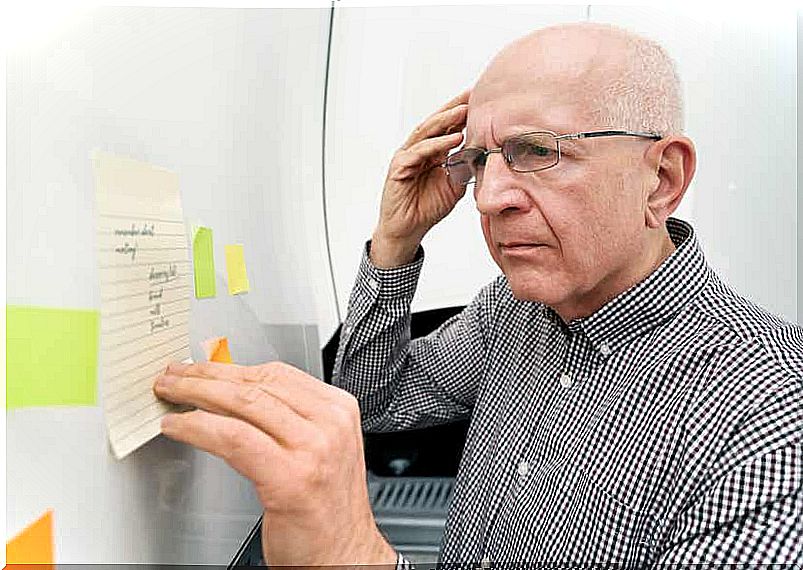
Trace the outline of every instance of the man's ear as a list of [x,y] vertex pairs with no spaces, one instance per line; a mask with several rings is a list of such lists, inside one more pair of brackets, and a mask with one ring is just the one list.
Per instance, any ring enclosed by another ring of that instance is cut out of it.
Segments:
[[676,210],[692,179],[696,168],[696,152],[692,141],[684,136],[671,136],[655,142],[647,152],[647,160],[655,169],[655,184],[648,192],[646,198],[645,221],[649,228],[658,228],[663,226],[670,215]]

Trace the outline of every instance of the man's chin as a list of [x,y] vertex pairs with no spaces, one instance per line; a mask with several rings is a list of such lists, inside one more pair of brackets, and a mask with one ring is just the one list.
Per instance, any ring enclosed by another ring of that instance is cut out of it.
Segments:
[[516,300],[538,302],[551,306],[559,305],[564,296],[559,288],[544,282],[545,280],[524,279],[508,276],[508,282],[511,290]]

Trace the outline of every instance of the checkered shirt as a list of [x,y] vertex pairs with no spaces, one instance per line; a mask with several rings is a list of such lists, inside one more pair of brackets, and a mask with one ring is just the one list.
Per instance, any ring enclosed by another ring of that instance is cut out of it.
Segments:
[[423,247],[410,265],[382,270],[370,264],[367,243],[350,301],[335,364],[334,383],[358,397],[366,431],[386,431],[428,426],[470,417],[470,425],[440,551],[441,562],[489,567],[615,564],[619,567],[645,567],[687,563],[802,564],[803,552],[803,327],[783,321],[732,291],[707,264],[691,225],[671,217],[666,225],[677,250],[653,273],[588,317],[565,323],[543,304],[515,299],[503,275],[484,287],[468,306],[427,337],[410,340],[410,305],[424,258]]

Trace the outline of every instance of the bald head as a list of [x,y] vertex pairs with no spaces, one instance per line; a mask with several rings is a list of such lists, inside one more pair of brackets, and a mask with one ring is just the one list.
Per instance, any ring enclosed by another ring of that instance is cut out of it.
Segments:
[[631,130],[656,132],[665,135],[683,133],[683,110],[679,81],[672,61],[664,49],[655,42],[611,25],[582,22],[552,26],[538,30],[511,43],[494,58],[477,82],[469,105],[476,105],[503,93],[537,94],[542,105],[549,102],[574,106],[583,116],[586,129],[622,128]]

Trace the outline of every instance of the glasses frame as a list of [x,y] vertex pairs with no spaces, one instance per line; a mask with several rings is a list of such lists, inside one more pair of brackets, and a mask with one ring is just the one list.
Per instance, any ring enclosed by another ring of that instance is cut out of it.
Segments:
[[[449,158],[459,153],[469,149],[481,151],[485,160],[491,153],[501,153],[508,167],[514,172],[525,173],[542,171],[556,166],[560,161],[561,155],[560,140],[578,140],[588,138],[594,138],[616,136],[624,136],[646,138],[655,141],[660,140],[664,137],[658,133],[623,130],[608,130],[590,131],[559,135],[551,131],[539,130],[514,135],[502,141],[502,146],[491,149],[483,149],[479,147],[465,147],[448,157],[440,166],[446,170],[447,176],[451,179],[448,166]],[[520,170],[513,167],[511,163],[511,157],[502,152],[504,145],[511,139],[538,134],[552,136],[556,142],[556,158],[554,163],[533,169]],[[476,180],[462,185],[464,188],[470,184],[476,184]]]

